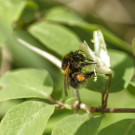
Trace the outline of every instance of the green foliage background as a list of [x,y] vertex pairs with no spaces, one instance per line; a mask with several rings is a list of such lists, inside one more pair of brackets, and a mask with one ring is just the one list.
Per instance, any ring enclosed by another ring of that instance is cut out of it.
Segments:
[[[63,93],[63,76],[60,70],[50,62],[27,48],[17,41],[18,38],[22,39],[30,44],[51,54],[61,60],[65,54],[78,49],[81,42],[85,40],[88,42],[90,47],[93,48],[93,43],[91,42],[93,31],[99,29],[103,32],[104,37],[107,44],[113,71],[113,76],[111,86],[111,93],[109,96],[108,107],[113,108],[135,108],[135,69],[134,65],[135,57],[135,40],[133,40],[132,49],[130,45],[115,35],[103,26],[87,22],[73,11],[60,4],[47,1],[36,1],[14,0],[5,0],[7,1],[0,0],[0,36],[1,66],[3,63],[3,49],[6,45],[10,53],[12,60],[11,68],[8,72],[1,76],[0,83],[1,90],[0,91],[0,115],[1,119],[0,128],[0,135],[53,135],[100,135],[123,135],[121,134],[132,135],[135,133],[135,113],[109,114],[102,115],[98,114],[89,115],[85,112],[81,111],[77,114],[73,114],[71,107],[71,104],[74,100],[72,90],[69,90],[69,95],[67,99]],[[82,102],[90,106],[101,106],[101,93],[105,88],[107,82],[105,76],[99,75],[96,83],[91,79],[89,79],[89,85],[85,88],[81,88],[79,91]],[[56,108],[54,104],[50,103],[48,100],[50,96],[59,101],[63,102],[67,108],[62,110]]]

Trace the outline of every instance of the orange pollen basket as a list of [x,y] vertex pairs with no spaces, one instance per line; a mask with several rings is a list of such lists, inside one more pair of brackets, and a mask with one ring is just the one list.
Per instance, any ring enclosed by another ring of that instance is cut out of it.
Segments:
[[83,75],[80,74],[76,76],[77,80],[79,81],[83,81],[85,79]]

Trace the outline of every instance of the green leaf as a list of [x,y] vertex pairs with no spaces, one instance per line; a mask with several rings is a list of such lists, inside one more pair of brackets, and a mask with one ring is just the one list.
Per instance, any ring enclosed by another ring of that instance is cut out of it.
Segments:
[[91,78],[89,79],[87,87],[88,89],[100,92],[105,92],[106,91],[108,79],[107,76],[103,75],[104,74],[101,74],[97,75],[97,80],[95,83],[94,78]]
[[40,41],[47,47],[57,53],[62,56],[66,54],[67,52],[68,54],[71,50],[75,50],[79,49],[80,41],[76,34],[74,33],[70,30],[63,26],[58,25],[54,24],[50,24],[45,22],[39,22],[41,23],[37,23],[33,25],[29,28],[29,32],[36,38]]
[[92,91],[88,89],[84,88],[83,88],[79,89],[79,91],[80,97],[82,102],[90,106],[97,105],[95,106],[100,106],[101,104],[101,94],[98,92]]
[[72,114],[73,114],[72,110],[64,109],[55,109],[55,110],[53,114],[49,120],[45,131],[43,135],[51,135],[52,129],[57,125],[58,121],[59,121],[67,116],[71,115]]
[[134,55],[135,55],[135,37],[132,42],[132,46]]
[[79,24],[77,25],[82,25],[86,24],[86,22],[76,14],[69,9],[65,7],[55,7],[51,9],[46,13],[45,18],[45,19],[51,21],[49,20],[63,23],[66,23],[70,25],[75,25]]
[[111,62],[112,68],[114,72],[113,77],[111,84],[111,89],[110,87],[111,92],[114,92],[119,91],[126,88],[130,82],[134,74],[134,62],[132,58],[127,54],[126,53],[114,50],[113,50],[109,52],[109,54],[111,58]]
[[123,120],[122,120],[111,125],[101,130],[98,135],[134,135],[135,131],[135,127],[134,129],[135,125],[135,119],[125,119]]
[[128,92],[129,92],[133,95],[135,96],[135,82],[130,82],[127,88]]
[[[21,67],[29,67],[40,68],[44,68],[48,70],[51,69],[52,65],[48,65],[51,64],[46,60],[34,52],[29,49],[25,47],[19,42],[16,40],[19,38],[33,45],[34,46],[43,50],[44,48],[40,42],[39,42],[32,36],[26,31],[20,31],[22,30],[18,31],[20,30],[16,31],[12,34],[12,37],[8,38],[8,39],[6,43],[7,44],[10,51],[12,55],[12,59],[13,59],[15,65]],[[22,51],[17,51],[20,50]]]
[[8,100],[10,101],[0,102],[0,109],[1,107],[0,112],[0,117],[3,117],[8,110],[12,107],[22,102],[18,100]]
[[24,1],[20,0],[5,0],[7,1],[0,0],[0,21],[1,19],[0,24],[0,44],[1,44],[9,37],[10,37],[11,32],[12,34],[12,23],[18,19],[20,15],[26,4],[26,1],[22,0]]
[[43,70],[29,69],[23,69],[19,70],[10,72],[3,76],[0,80],[0,85],[2,89],[1,88],[0,95],[0,101],[3,101],[12,99],[25,98],[42,98],[44,99],[48,97],[52,92],[53,87],[52,84],[52,80],[47,71]]
[[29,101],[18,105],[10,109],[2,120],[0,126],[0,134],[3,135],[42,135],[43,132],[45,128],[48,121],[48,120],[54,111],[54,106],[52,105],[47,105],[44,103],[39,102],[35,101]]
[[[109,52],[111,63],[112,68],[113,72],[113,77],[111,83],[110,92],[116,92],[122,90],[126,88],[130,82],[131,78],[132,79],[134,72],[134,63],[131,57],[125,53],[120,51],[114,50],[109,50]],[[94,83],[93,78],[89,79],[88,89],[89,88],[91,88],[89,89],[99,91],[101,92],[105,90],[108,84],[107,78],[105,76],[101,75],[97,77],[99,78],[98,79],[96,83],[95,81]]]
[[71,115],[67,117],[66,117],[59,122],[53,130],[52,133],[52,135],[80,135],[84,134],[85,131],[85,135],[89,135],[91,132],[91,135],[95,135],[96,131],[97,133],[97,128],[98,128],[103,117],[104,116],[90,116],[87,114],[81,114],[83,115],[78,114],[75,114]]
[[127,43],[116,36],[111,32],[109,31],[105,28],[99,25],[95,24],[91,24],[86,22],[82,19],[78,15],[66,8],[62,7],[55,7],[51,9],[50,9],[47,14],[46,13],[45,19],[49,21],[52,21],[65,24],[72,26],[73,26],[83,29],[88,32],[91,33],[95,30],[100,29],[101,29],[103,34],[104,34],[105,40],[117,47],[121,49],[125,49],[123,50],[130,52],[131,54],[131,49],[128,43]]
[[[6,46],[7,44],[12,56],[12,60],[14,61],[14,65],[18,68],[23,67],[29,67],[43,69],[47,70],[51,76],[53,80],[53,83],[55,91],[53,91],[54,94],[58,93],[59,99],[61,95],[61,90],[63,87],[63,75],[59,69],[50,62],[44,58],[40,56],[31,50],[27,48],[17,41],[18,37],[19,38],[27,42],[35,47],[40,48],[38,49],[44,50],[52,54],[52,55],[56,55],[51,51],[49,50],[44,46],[37,40],[31,35],[28,32],[24,31],[17,31],[13,33],[12,37],[10,37],[6,43]],[[55,94],[55,100],[57,96]],[[17,51],[20,50],[22,51]]]
[[0,66],[1,68],[2,60],[2,47],[0,47]]

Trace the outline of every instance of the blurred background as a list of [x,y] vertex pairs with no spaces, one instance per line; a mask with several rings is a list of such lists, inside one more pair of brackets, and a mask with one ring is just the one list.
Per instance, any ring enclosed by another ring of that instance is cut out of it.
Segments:
[[[131,44],[132,42],[132,40],[135,36],[135,1],[133,0],[92,0],[50,0],[52,1],[47,0],[50,5],[61,4],[70,8],[77,12],[80,16],[89,22],[92,23],[100,24],[106,27],[111,31],[117,35],[119,37]],[[45,0],[36,0],[42,2]]]

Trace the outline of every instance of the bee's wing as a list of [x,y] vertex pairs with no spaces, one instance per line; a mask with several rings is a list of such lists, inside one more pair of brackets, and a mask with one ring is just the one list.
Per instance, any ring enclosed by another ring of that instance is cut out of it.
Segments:
[[69,68],[70,64],[69,63],[66,69],[66,71],[64,75],[64,91],[66,96],[68,96],[67,87],[68,89],[68,84],[67,83],[69,79]]

